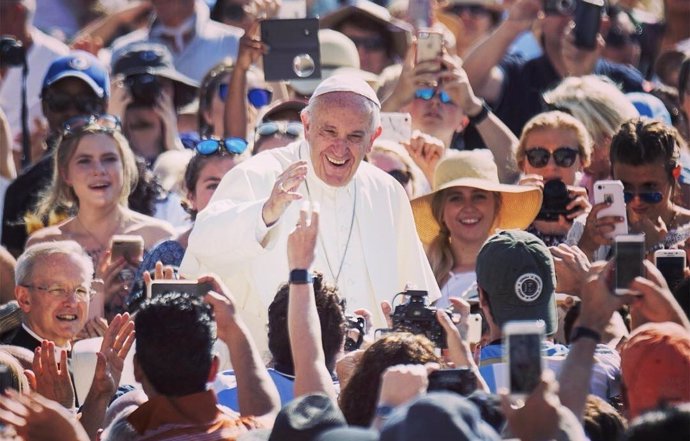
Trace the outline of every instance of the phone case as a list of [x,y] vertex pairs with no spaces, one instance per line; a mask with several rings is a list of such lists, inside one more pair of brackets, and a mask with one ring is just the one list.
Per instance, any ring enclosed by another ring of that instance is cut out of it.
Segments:
[[[530,392],[526,391],[515,391],[516,385],[512,384],[513,376],[524,386],[535,387],[539,384],[544,367],[544,358],[541,353],[541,346],[545,333],[544,323],[540,321],[513,321],[505,324],[503,328],[505,347],[503,356],[507,364],[505,371],[505,385],[509,387],[512,396],[516,398],[522,398]],[[510,353],[515,353],[517,357],[512,357]],[[520,345],[514,349],[512,345]],[[523,337],[522,339],[512,337]]]
[[389,140],[397,142],[410,142],[412,130],[411,121],[411,115],[408,113],[382,112],[381,115],[381,121],[382,131],[379,139]]
[[[321,79],[321,71],[320,48],[318,39],[319,21],[315,18],[308,18],[304,19],[278,19],[262,20],[261,25],[261,40],[269,46],[269,52],[263,55],[263,66],[266,81],[272,81],[302,79]],[[308,75],[298,75],[296,68],[297,60],[305,60],[304,55],[309,57],[313,63],[313,71]]]
[[628,234],[627,212],[623,192],[623,185],[621,181],[615,180],[603,180],[597,181],[594,185],[594,198],[595,204],[601,203],[608,200],[612,201],[612,205],[603,209],[598,213],[597,217],[616,216],[623,217],[624,221],[616,224],[615,229],[606,237],[611,238],[621,235]]
[[443,36],[441,33],[434,31],[419,31],[417,38],[417,47],[416,62],[420,63],[425,61],[434,60],[442,55],[443,45]]

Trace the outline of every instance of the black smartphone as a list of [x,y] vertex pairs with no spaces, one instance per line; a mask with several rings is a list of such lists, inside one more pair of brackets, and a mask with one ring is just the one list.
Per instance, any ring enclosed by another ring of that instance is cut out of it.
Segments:
[[465,368],[458,368],[456,369],[449,369],[437,370],[430,373],[428,379],[429,381],[427,391],[451,391],[467,397],[476,390],[476,376],[472,370]]
[[204,283],[201,284],[194,280],[153,280],[148,288],[148,297],[150,298],[170,292],[175,292],[186,293],[192,296],[196,296],[201,297],[207,294],[211,288],[208,284]]
[[604,0],[578,0],[576,4],[573,18],[575,25],[574,31],[575,45],[580,48],[592,50],[596,48],[597,42],[597,35],[599,32],[604,4]]
[[321,79],[320,47],[318,38],[319,22],[318,18],[306,18],[304,19],[270,19],[261,21],[261,39],[268,47],[268,53],[263,55],[263,68],[266,81],[274,81],[300,79]]
[[624,235],[616,236],[614,240],[615,266],[615,294],[620,295],[631,293],[629,285],[635,278],[644,274],[644,269],[643,262],[645,254],[644,239],[645,235],[640,234],[636,235]]

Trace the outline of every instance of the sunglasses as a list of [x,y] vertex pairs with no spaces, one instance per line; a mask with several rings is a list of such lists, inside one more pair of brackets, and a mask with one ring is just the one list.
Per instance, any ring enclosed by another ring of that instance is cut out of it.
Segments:
[[441,103],[446,104],[454,104],[451,98],[447,92],[443,90],[431,88],[422,88],[415,91],[415,98],[420,99],[426,101],[430,101],[434,96],[438,96]]
[[120,131],[122,128],[120,119],[116,115],[108,114],[102,114],[98,115],[81,115],[70,118],[63,125],[62,137],[67,137],[79,133],[87,128],[95,128],[99,131],[107,132]]
[[638,192],[624,191],[624,200],[626,204],[632,201],[636,195],[638,196],[642,202],[650,204],[657,204],[663,200],[663,193],[659,192]]
[[388,171],[389,176],[390,175],[400,183],[404,186],[408,184],[410,181],[412,177],[411,173],[408,171],[396,169]]
[[374,51],[383,51],[386,47],[385,41],[381,38],[363,38],[349,37],[355,44],[356,48],[362,48],[367,51],[373,52]]
[[574,163],[579,153],[579,150],[571,147],[560,147],[553,152],[553,153],[542,147],[532,148],[524,151],[530,165],[535,168],[544,168],[548,163],[550,158],[553,156],[556,166],[564,168],[571,167]]
[[446,8],[446,11],[458,16],[460,16],[466,12],[473,16],[484,15],[489,15],[489,10],[481,5],[477,4],[457,4]]
[[218,153],[223,148],[229,153],[239,155],[245,151],[248,145],[247,141],[241,138],[234,137],[232,138],[219,139],[213,138],[201,140],[197,143],[195,148],[197,152],[202,155],[212,155]]
[[294,121],[290,122],[274,121],[259,123],[255,130],[257,136],[271,136],[278,133],[296,138],[303,134],[303,124]]
[[[248,90],[247,95],[248,100],[251,105],[257,109],[263,107],[267,105],[271,102],[272,98],[272,91],[267,89],[257,88],[253,88]],[[218,87],[219,98],[223,101],[227,99],[229,88],[227,83],[221,83]]]
[[93,114],[98,113],[103,110],[103,101],[97,98],[88,96],[76,96],[64,94],[51,94],[44,97],[44,101],[51,112],[56,113],[64,113],[70,109],[74,109],[83,114]]

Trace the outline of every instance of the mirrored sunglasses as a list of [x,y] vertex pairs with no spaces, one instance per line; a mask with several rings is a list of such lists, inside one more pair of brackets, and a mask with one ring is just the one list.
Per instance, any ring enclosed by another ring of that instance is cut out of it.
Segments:
[[[269,104],[272,100],[272,91],[268,89],[258,88],[250,88],[247,93],[247,98],[250,104],[257,109],[265,106]],[[222,101],[226,100],[228,95],[229,87],[227,83],[221,83],[218,87],[219,96]]]
[[198,153],[204,155],[212,155],[224,149],[229,153],[239,155],[245,151],[248,145],[247,141],[241,138],[234,137],[232,138],[219,139],[213,138],[201,140],[197,143],[195,148]]
[[530,165],[535,168],[544,168],[548,163],[550,158],[553,156],[555,164],[559,167],[565,168],[570,167],[573,165],[579,153],[579,150],[571,147],[560,147],[553,152],[553,153],[542,147],[536,147],[525,150],[525,154]]
[[440,89],[428,88],[422,88],[415,91],[415,98],[420,99],[426,101],[430,101],[434,96],[438,96],[441,103],[446,104],[454,104],[449,94],[445,91]]
[[303,125],[300,123],[295,121],[291,122],[277,121],[271,121],[258,124],[255,130],[257,136],[271,136],[278,133],[296,138],[303,134]]
[[641,201],[650,204],[655,204],[660,203],[663,199],[663,193],[659,192],[640,192],[624,191],[624,200],[626,204],[632,201],[636,195],[639,197]]
[[62,136],[65,137],[76,134],[88,128],[96,128],[100,131],[108,132],[119,131],[121,130],[121,123],[118,116],[110,114],[101,114],[99,115],[81,115],[70,118],[63,125],[63,129]]

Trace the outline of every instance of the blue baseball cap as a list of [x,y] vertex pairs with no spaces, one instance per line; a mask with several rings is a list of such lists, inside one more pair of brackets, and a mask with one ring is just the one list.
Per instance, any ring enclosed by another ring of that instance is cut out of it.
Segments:
[[44,90],[60,80],[68,77],[78,78],[87,83],[99,98],[107,98],[110,92],[109,75],[105,66],[100,60],[88,52],[77,50],[65,56],[55,59],[50,66],[44,78],[42,88]]
[[661,99],[648,93],[640,92],[632,92],[625,94],[628,99],[635,107],[640,115],[646,117],[658,120],[668,125],[672,125],[672,120],[669,112]]

